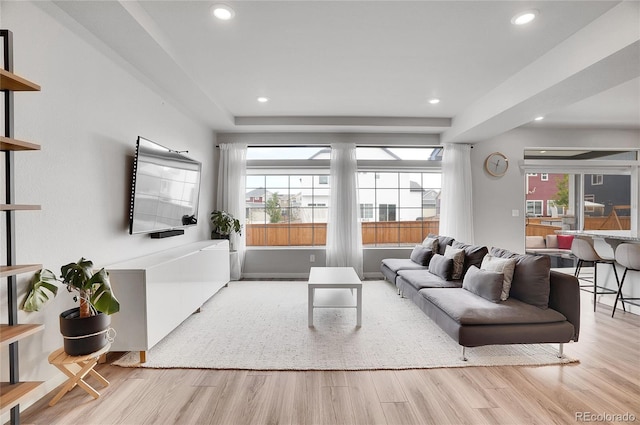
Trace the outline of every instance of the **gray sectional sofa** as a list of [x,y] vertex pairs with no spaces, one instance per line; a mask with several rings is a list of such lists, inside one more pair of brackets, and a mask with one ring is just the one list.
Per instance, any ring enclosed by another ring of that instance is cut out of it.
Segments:
[[[462,346],[462,355],[465,360],[465,347],[502,344],[560,343],[559,357],[564,343],[578,340],[580,325],[580,300],[578,280],[573,276],[550,270],[550,258],[544,255],[517,254],[503,249],[464,244],[447,237],[430,235],[428,246],[416,246],[410,259],[386,259],[382,261],[381,270],[387,280],[396,285],[399,294],[410,299],[419,307],[452,338]],[[460,250],[464,251],[464,257],[461,276],[454,280],[448,268],[453,269],[452,253],[457,251],[457,262],[460,263]],[[510,269],[506,266],[501,274],[491,268],[491,261],[512,265]],[[510,288],[504,279],[505,275],[510,275]],[[437,245],[432,245],[432,239],[437,239]],[[483,269],[483,261],[488,265]],[[508,296],[504,293],[506,287]]]

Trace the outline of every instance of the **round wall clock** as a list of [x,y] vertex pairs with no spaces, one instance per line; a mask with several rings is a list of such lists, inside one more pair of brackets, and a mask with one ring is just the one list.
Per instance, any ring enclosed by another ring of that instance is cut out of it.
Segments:
[[485,168],[488,173],[493,176],[498,177],[504,176],[508,168],[508,161],[507,157],[503,154],[499,152],[494,152],[487,157],[485,161]]

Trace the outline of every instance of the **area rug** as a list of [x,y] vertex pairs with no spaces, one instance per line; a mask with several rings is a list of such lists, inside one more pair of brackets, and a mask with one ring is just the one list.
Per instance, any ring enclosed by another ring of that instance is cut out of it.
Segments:
[[[356,328],[356,309],[315,309],[313,328],[307,326],[307,282],[240,281],[230,283],[204,305],[199,313],[194,314],[147,353],[147,362],[140,364],[137,352],[128,353],[112,364],[127,367],[275,370],[366,370],[510,365],[545,365],[571,363],[574,359],[556,357],[557,346],[543,344],[477,347],[467,349],[468,361],[461,361],[461,348],[409,300],[398,296],[393,285],[383,281],[364,281],[363,286],[363,327]],[[352,299],[349,289],[324,289],[317,291],[317,304],[345,303],[344,298]]]

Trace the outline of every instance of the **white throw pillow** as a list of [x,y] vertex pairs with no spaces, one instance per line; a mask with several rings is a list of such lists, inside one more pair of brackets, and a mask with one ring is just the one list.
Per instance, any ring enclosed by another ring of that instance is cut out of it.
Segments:
[[451,258],[454,262],[452,276],[452,280],[457,280],[461,279],[464,267],[464,250],[455,248],[447,244],[444,255],[447,258]]
[[430,249],[435,253],[438,253],[439,243],[437,238],[434,238],[429,237],[425,238],[422,244],[424,246]]
[[504,278],[501,299],[504,301],[508,299],[517,259],[501,258],[495,257],[487,253],[483,259],[481,266],[482,270],[492,271],[504,274]]

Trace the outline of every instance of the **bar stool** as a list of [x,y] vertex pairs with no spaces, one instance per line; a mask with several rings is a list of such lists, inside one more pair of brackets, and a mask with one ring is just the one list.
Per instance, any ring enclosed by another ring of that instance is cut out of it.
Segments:
[[626,313],[625,302],[638,306],[639,304],[632,302],[628,302],[631,300],[640,300],[640,298],[624,298],[622,292],[622,288],[628,271],[640,271],[640,244],[622,243],[615,249],[615,259],[617,263],[625,267],[622,279],[620,282],[615,302],[613,308],[612,317],[614,316],[616,309],[618,299],[622,300],[623,309]]
[[[619,291],[620,283],[615,265],[615,260],[611,258],[603,258],[596,252],[592,244],[586,240],[579,238],[574,238],[571,247],[571,251],[578,261],[574,275],[578,278],[581,269],[584,262],[594,262],[594,270],[593,285],[591,290],[591,285],[580,285],[581,290],[592,293],[594,294],[593,303],[595,313],[596,309],[597,295],[604,294],[617,294]],[[612,266],[618,287],[618,290],[614,290],[603,286],[598,286],[597,281],[597,264],[609,264]]]

